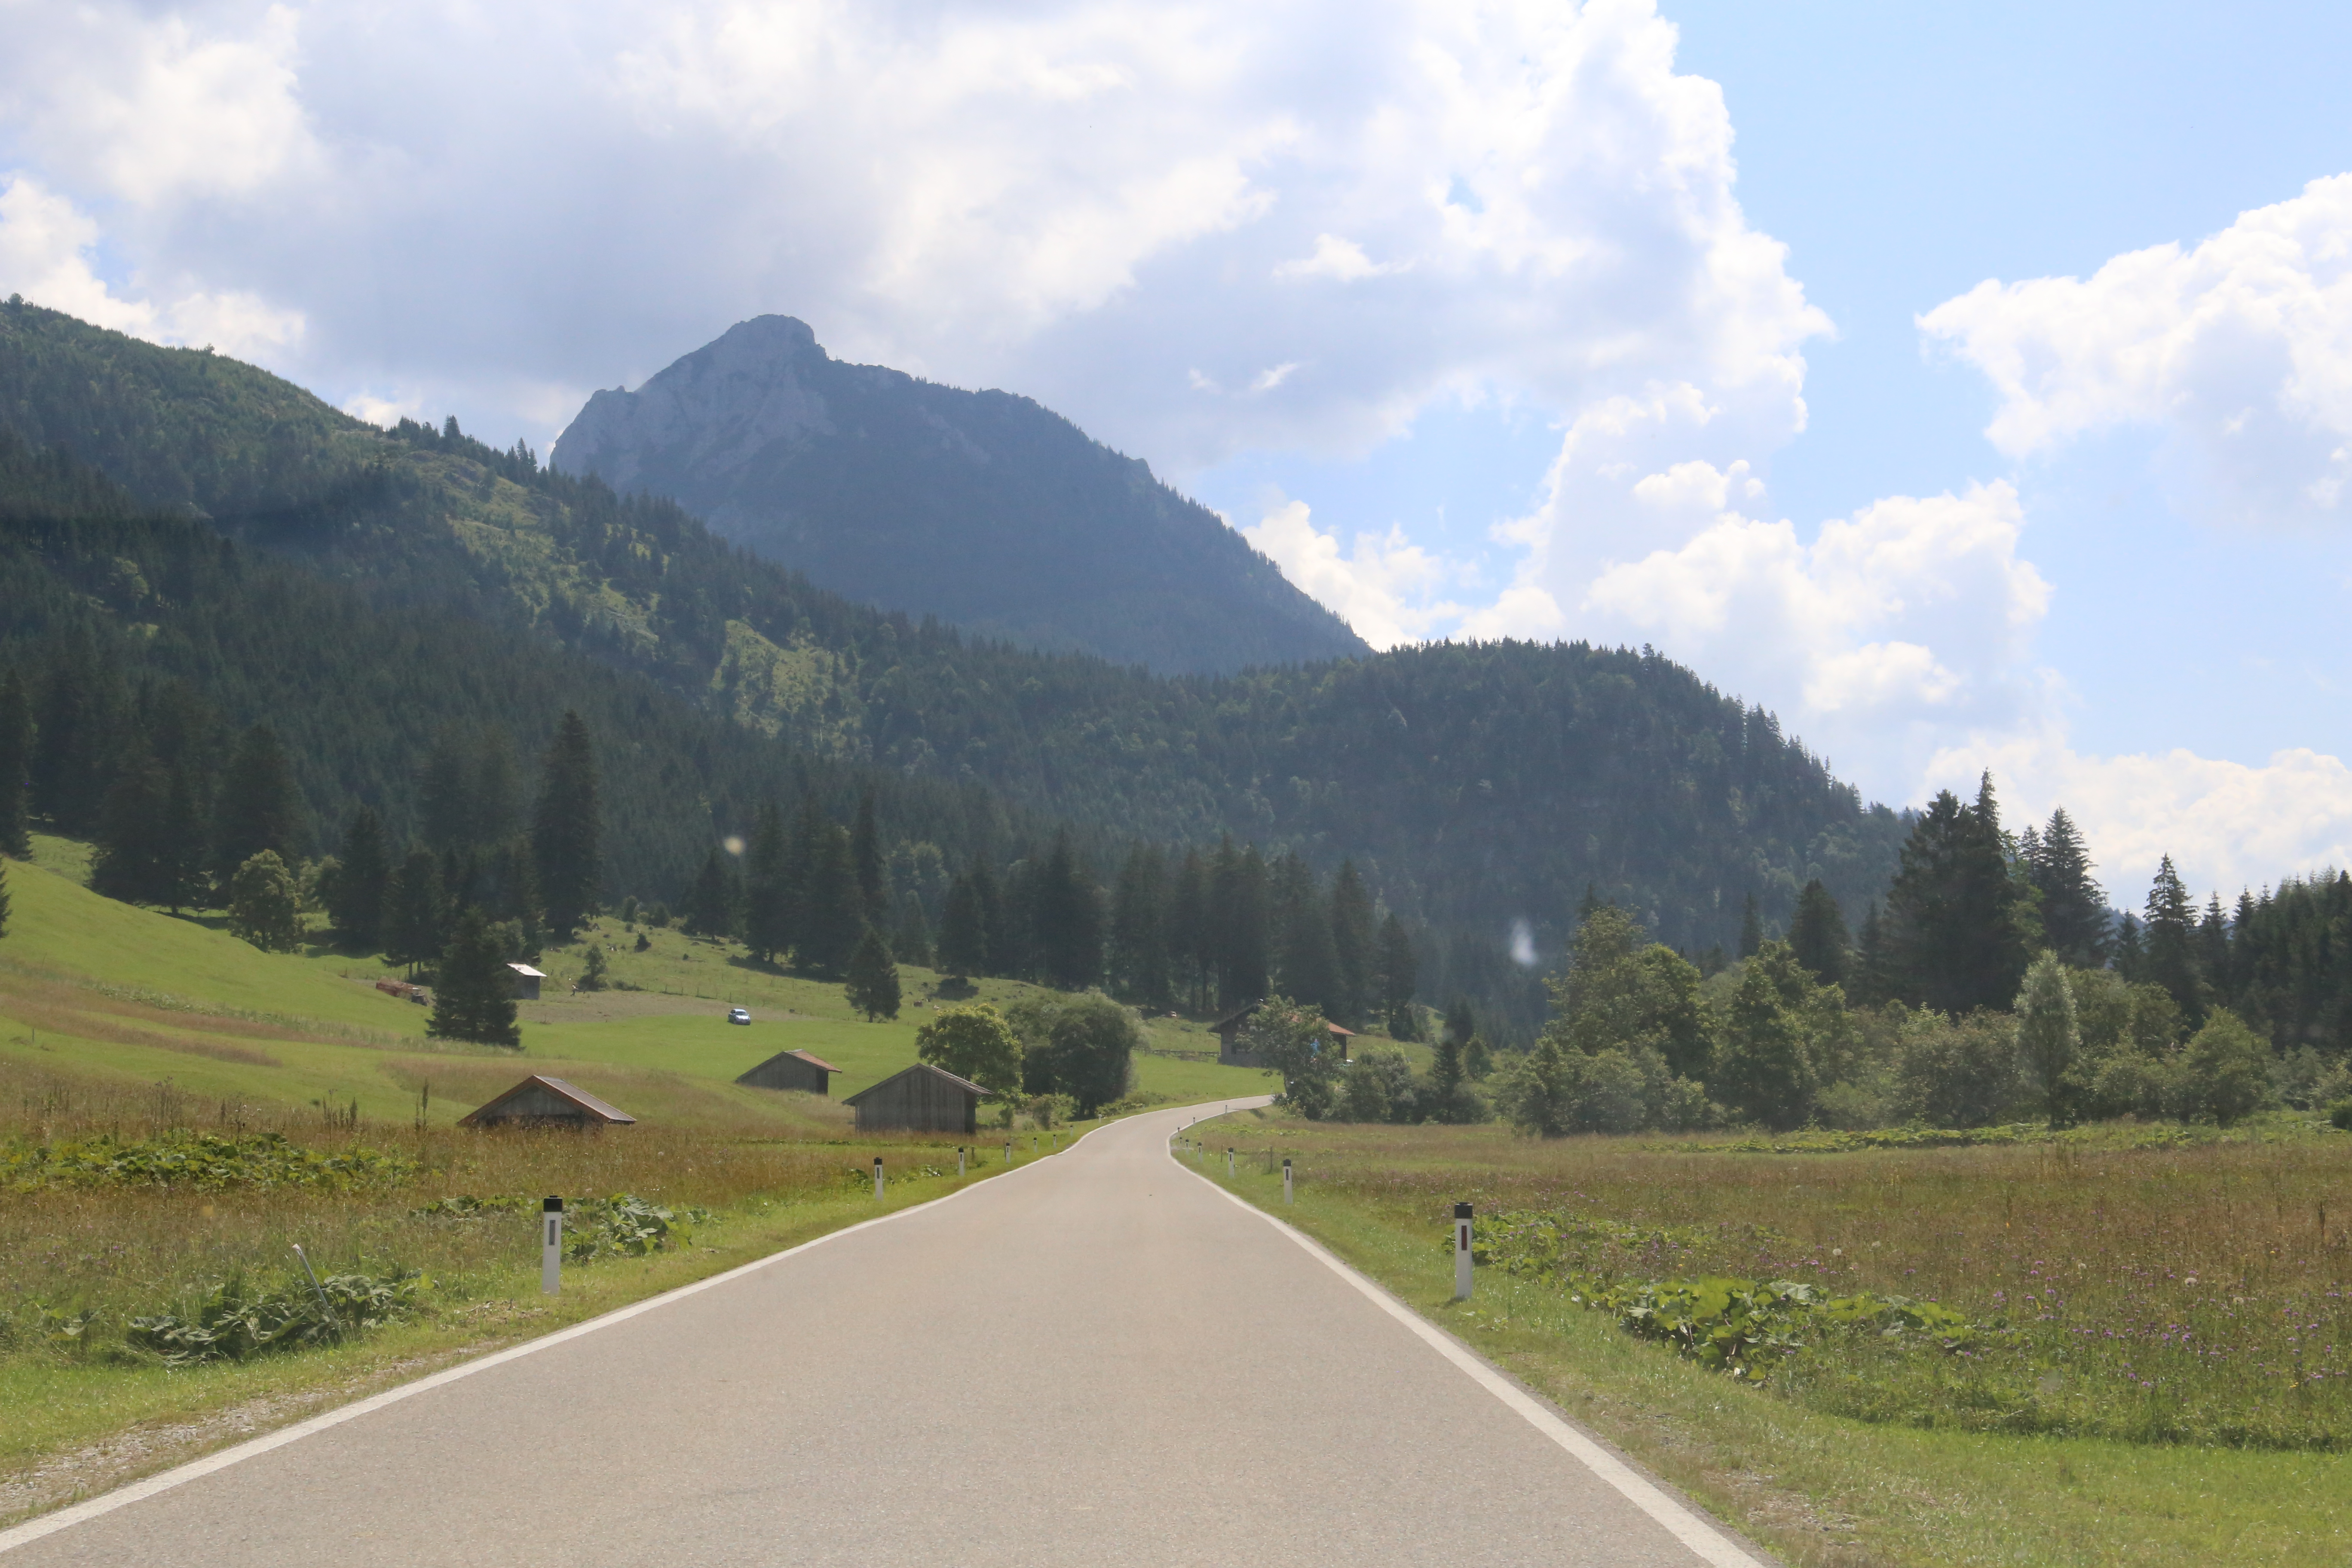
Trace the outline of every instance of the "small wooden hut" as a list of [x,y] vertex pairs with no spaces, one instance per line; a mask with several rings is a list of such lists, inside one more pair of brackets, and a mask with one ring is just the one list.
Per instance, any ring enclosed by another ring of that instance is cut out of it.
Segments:
[[534,1074],[459,1121],[458,1125],[469,1127],[556,1127],[583,1130],[634,1123],[635,1119],[564,1080]]
[[[1219,1064],[1260,1068],[1265,1065],[1259,1053],[1238,1047],[1238,1037],[1262,1004],[1255,1000],[1210,1026],[1220,1039]],[[1327,1021],[1327,1027],[1340,1063],[1350,1062],[1350,1043],[1355,1037],[1354,1032]]]
[[543,973],[530,965],[520,963],[509,963],[507,966],[510,973],[512,998],[520,1001],[537,1001],[541,999],[541,984],[546,977]]
[[737,1084],[782,1090],[800,1090],[824,1096],[829,1094],[830,1076],[842,1070],[804,1050],[794,1049],[782,1052],[758,1064],[734,1080]]
[[991,1091],[931,1064],[921,1062],[844,1100],[855,1110],[858,1131],[902,1131],[976,1133],[978,1102]]

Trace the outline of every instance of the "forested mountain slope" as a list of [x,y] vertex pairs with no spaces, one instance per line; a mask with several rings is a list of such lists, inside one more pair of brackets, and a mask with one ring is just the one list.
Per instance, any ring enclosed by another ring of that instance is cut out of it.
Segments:
[[[305,786],[321,814],[341,798],[376,803],[396,837],[415,820],[412,770],[442,723],[497,721],[534,748],[567,704],[632,757],[629,892],[676,899],[714,837],[747,833],[757,802],[814,778],[845,803],[864,779],[884,780],[887,831],[1004,863],[1060,819],[1087,826],[1100,878],[1124,837],[1201,843],[1226,833],[1332,868],[1353,857],[1374,894],[1430,933],[1427,994],[1509,992],[1532,1007],[1527,977],[1502,955],[1518,921],[1542,961],[1552,962],[1589,888],[1641,912],[1662,940],[1695,950],[1735,942],[1747,897],[1780,923],[1813,876],[1854,910],[1886,887],[1902,825],[1862,802],[1773,723],[1656,656],[1570,645],[1441,645],[1226,678],[1162,678],[1082,655],[1038,653],[854,605],[724,542],[673,504],[542,469],[527,451],[497,452],[448,428],[373,432],[250,366],[142,343],[26,305],[0,310],[0,424],[34,410],[42,440],[69,446],[152,503],[202,508],[209,523],[139,522],[145,542],[46,545],[12,522],[12,540],[60,584],[0,603],[0,642],[23,647],[59,616],[96,616],[124,654],[217,675],[218,701],[240,725],[282,710],[316,715]],[[302,607],[279,615],[249,596],[186,597],[144,563],[218,537],[242,544],[236,572]],[[153,597],[101,583],[115,556],[130,562]],[[69,469],[25,459],[16,471],[72,488]],[[320,647],[263,645],[310,625]]]
[[1147,465],[1096,443],[1066,419],[1021,395],[941,387],[891,369],[835,362],[798,320],[770,315],[743,322],[653,376],[638,391],[598,391],[551,449],[550,465],[572,475],[598,474],[621,492],[672,497],[722,534],[855,600],[949,620],[972,632],[1044,648],[1078,649],[1164,671],[1234,671],[1252,665],[1308,661],[1369,651],[1346,623],[1299,591],[1220,518],[1155,479]]

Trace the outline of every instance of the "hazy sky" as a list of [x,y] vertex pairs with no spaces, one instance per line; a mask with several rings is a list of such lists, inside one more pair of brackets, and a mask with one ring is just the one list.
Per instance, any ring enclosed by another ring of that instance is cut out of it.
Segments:
[[0,0],[0,289],[163,341],[215,343],[371,416],[455,414],[478,435],[544,446],[594,386],[630,385],[749,314],[798,314],[836,355],[1032,395],[1209,500],[1376,644],[1448,634],[1650,643],[1781,719],[1873,796],[1907,805],[1993,768],[2014,821],[2069,805],[2125,903],[2167,849],[2200,890],[2352,860],[2344,625],[2352,570],[2352,120],[2339,107],[2352,11],[2084,5],[1188,4],[1045,0],[985,7],[902,4],[47,4]]

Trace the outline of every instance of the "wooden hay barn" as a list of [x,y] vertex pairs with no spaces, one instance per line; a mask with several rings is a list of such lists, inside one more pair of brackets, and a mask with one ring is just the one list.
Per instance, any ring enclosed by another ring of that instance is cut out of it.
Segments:
[[[1238,1047],[1238,1037],[1260,1005],[1261,1002],[1253,1002],[1211,1026],[1220,1041],[1219,1064],[1253,1068],[1266,1066],[1258,1053]],[[1354,1032],[1335,1024],[1326,1024],[1341,1063],[1350,1062],[1350,1043],[1355,1037]]]
[[978,1102],[991,1091],[931,1064],[919,1063],[844,1100],[855,1110],[858,1131],[902,1131],[976,1133]]
[[543,973],[530,965],[519,963],[510,963],[507,966],[510,973],[513,999],[520,1001],[537,1001],[541,999],[541,985],[546,977]]
[[584,1130],[635,1123],[635,1119],[563,1080],[535,1074],[460,1120],[458,1125],[478,1128],[502,1127],[553,1127]]
[[829,1095],[831,1075],[842,1070],[804,1050],[793,1049],[782,1052],[753,1067],[733,1081],[740,1085],[782,1090],[801,1090],[823,1096]]

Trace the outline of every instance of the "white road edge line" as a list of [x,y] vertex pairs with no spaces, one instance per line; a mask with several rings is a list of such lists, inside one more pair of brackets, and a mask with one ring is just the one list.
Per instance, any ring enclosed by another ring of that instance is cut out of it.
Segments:
[[1494,1395],[1667,1531],[1712,1568],[1768,1568],[1760,1560],[1737,1545],[1693,1510],[1653,1484],[1594,1441],[1538,1403],[1493,1367],[1303,1232],[1238,1196],[1177,1159],[1176,1163],[1237,1206],[1274,1226]]
[[[827,1233],[793,1247],[518,1345],[401,1385],[25,1522],[0,1532],[0,1553],[15,1549],[408,1398],[612,1326],[869,1227],[930,1209],[989,1184],[980,1181],[931,1199]],[[1088,1131],[1060,1153],[1066,1153],[1095,1134],[1121,1122],[1113,1121]],[[990,1179],[1000,1180],[1042,1167],[1045,1159]]]

